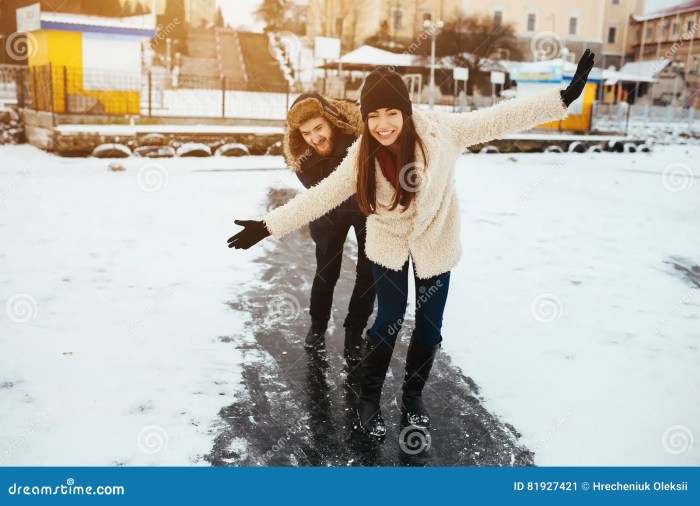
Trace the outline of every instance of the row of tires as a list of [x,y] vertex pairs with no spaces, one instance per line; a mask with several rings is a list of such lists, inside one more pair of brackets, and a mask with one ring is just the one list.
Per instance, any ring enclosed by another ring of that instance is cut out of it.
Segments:
[[152,158],[193,157],[205,157],[216,156],[237,157],[250,155],[249,149],[244,144],[238,143],[231,143],[222,145],[213,152],[211,147],[205,143],[185,143],[176,148],[169,145],[147,145],[138,147],[132,150],[130,147],[124,144],[115,143],[101,144],[94,149],[91,156],[98,158],[125,158],[133,156]]
[[[652,150],[652,145],[648,143],[638,145],[632,142],[624,142],[612,140],[605,144],[597,144],[586,146],[583,142],[575,141],[569,144],[566,149],[558,145],[550,145],[545,147],[541,152],[548,153],[598,153],[602,152],[631,153],[639,152],[650,153]],[[496,154],[501,152],[496,146],[488,145],[483,147],[479,151],[480,154]]]

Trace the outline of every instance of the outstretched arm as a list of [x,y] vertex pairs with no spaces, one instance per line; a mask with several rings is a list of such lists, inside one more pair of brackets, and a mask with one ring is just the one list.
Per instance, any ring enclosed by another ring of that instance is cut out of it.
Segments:
[[299,194],[284,205],[273,210],[263,217],[263,221],[235,221],[238,225],[243,225],[245,229],[228,239],[229,247],[243,248],[247,249],[269,235],[279,238],[311,221],[319,218],[345,201],[356,192],[356,171],[359,143],[359,138],[350,148],[347,155],[336,169],[327,177],[317,184],[311,187],[305,192]]
[[566,90],[553,89],[533,95],[504,101],[493,106],[467,113],[434,113],[437,120],[451,132],[457,145],[462,148],[500,138],[506,135],[526,130],[547,122],[566,118],[568,114],[567,108],[582,92],[593,64],[595,54],[587,50],[579,62],[573,81]]

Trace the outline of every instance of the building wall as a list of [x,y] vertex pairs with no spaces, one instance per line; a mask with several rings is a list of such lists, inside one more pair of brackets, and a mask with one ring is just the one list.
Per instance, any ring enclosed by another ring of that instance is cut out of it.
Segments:
[[[630,61],[631,56],[627,50],[631,36],[630,23],[631,16],[643,14],[644,8],[644,0],[619,0],[616,2],[612,0],[606,0],[605,5],[606,10],[602,36],[603,40],[602,55],[602,60],[599,66],[606,68],[612,65],[619,69],[626,61]],[[610,42],[611,38],[611,29],[615,30],[613,42]]]
[[585,2],[573,0],[564,0],[555,2],[548,0],[462,0],[462,9],[468,14],[485,14],[492,18],[496,18],[496,13],[500,12],[501,23],[513,24],[525,62],[538,59],[538,50],[544,51],[547,58],[561,56],[560,50],[566,47],[570,52],[570,57],[574,62],[586,48],[601,53],[603,43],[603,27],[605,23],[605,3],[613,0],[589,0]]
[[344,53],[363,44],[366,39],[377,34],[383,21],[388,23],[388,39],[395,43],[409,44],[422,30],[422,22],[425,17],[435,20],[440,19],[448,19],[453,12],[460,7],[461,0],[309,0],[307,15],[307,34],[313,37],[317,35],[342,38]]
[[700,8],[696,11],[682,14],[675,14],[633,23],[630,29],[630,40],[627,51],[632,54],[635,60],[674,59],[682,66],[688,70],[695,70],[695,57],[700,62]]
[[[105,67],[96,72],[89,68],[84,68],[83,53],[83,44],[90,44],[91,40],[84,40],[84,34],[80,32],[51,30],[40,30],[32,32],[35,38],[37,50],[28,59],[32,77],[31,87],[35,102],[45,109],[51,104],[54,112],[61,113],[66,111],[66,99],[70,100],[71,95],[89,97],[104,103],[106,113],[125,114],[140,114],[140,99],[139,91],[132,90],[124,90],[124,69],[120,68],[111,73]],[[134,68],[137,75],[128,81],[138,83],[140,79],[140,54],[135,51],[139,44],[132,39],[122,43],[123,52],[130,54],[124,61],[130,61],[132,57],[137,58]],[[111,59],[107,58],[104,63],[108,66]],[[140,88],[140,86],[130,86],[129,88]]]

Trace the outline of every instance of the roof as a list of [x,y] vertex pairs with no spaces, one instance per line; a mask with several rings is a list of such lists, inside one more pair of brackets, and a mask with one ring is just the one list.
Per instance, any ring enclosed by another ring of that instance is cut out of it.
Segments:
[[119,18],[113,18],[105,17],[42,11],[40,15],[40,29],[44,30],[49,29],[65,31],[71,31],[86,32],[147,37],[152,37],[156,35],[154,17],[150,15]]
[[394,53],[367,45],[364,45],[342,56],[340,60],[343,65],[380,66],[407,67],[419,66],[423,64],[422,59],[413,55],[409,54]]

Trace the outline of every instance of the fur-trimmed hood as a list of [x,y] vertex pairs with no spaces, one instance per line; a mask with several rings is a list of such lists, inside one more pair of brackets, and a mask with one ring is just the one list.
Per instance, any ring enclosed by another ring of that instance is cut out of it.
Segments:
[[335,127],[341,132],[356,137],[360,136],[364,127],[359,107],[356,103],[350,100],[327,98],[315,93],[301,94],[295,101],[290,109],[287,119],[287,127],[283,140],[283,153],[287,164],[296,172],[300,171],[304,160],[312,148],[304,140],[299,130],[299,126],[309,120],[322,115]]

